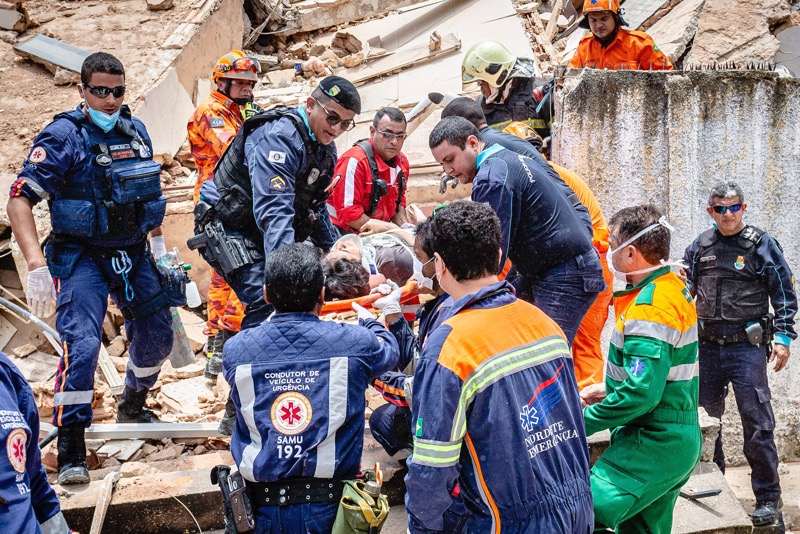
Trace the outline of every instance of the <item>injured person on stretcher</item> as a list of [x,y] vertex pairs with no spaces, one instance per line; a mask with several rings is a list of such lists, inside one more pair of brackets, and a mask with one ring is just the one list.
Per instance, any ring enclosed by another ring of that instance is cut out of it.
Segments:
[[326,301],[357,298],[369,294],[372,289],[390,279],[402,287],[413,274],[413,234],[408,231],[398,229],[387,232],[364,237],[353,234],[345,235],[338,240],[327,255],[323,264],[325,277]]

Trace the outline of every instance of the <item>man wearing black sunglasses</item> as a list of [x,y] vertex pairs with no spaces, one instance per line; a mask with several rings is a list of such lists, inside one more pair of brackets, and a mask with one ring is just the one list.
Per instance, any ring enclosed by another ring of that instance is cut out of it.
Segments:
[[[741,187],[732,182],[720,182],[711,189],[707,210],[716,227],[701,234],[685,251],[686,275],[690,288],[697,298],[700,374],[700,403],[712,417],[722,418],[729,383],[732,384],[743,426],[745,456],[751,468],[751,485],[757,501],[752,519],[755,526],[769,525],[780,519],[781,491],[778,473],[778,457],[773,434],[775,423],[767,374],[767,363],[775,361],[774,370],[779,371],[785,367],[790,354],[789,345],[797,336],[793,327],[797,306],[792,273],[776,240],[762,230],[742,222],[747,207]],[[724,473],[725,462],[721,433],[716,442],[714,460]],[[769,313],[771,303],[774,315]]]
[[[333,187],[333,171],[336,159],[335,138],[353,127],[355,115],[360,112],[361,102],[356,89],[348,80],[331,75],[323,80],[299,108],[276,107],[262,112],[246,120],[216,167],[213,180],[206,181],[201,188],[196,220],[199,232],[196,245],[212,267],[223,275],[246,307],[242,330],[261,324],[271,311],[262,294],[264,258],[281,245],[308,240],[327,251],[340,235],[328,218],[325,202]],[[204,228],[220,223],[225,233],[226,243],[239,243],[235,265],[220,251],[208,246],[202,235],[209,235]]]
[[328,208],[332,221],[344,232],[357,232],[366,235],[400,227],[407,222],[405,211],[405,193],[409,167],[408,158],[401,152],[406,136],[406,118],[401,110],[393,107],[382,107],[377,112],[370,127],[370,138],[359,141],[339,158],[334,175],[340,177],[328,201]]
[[[79,93],[83,101],[75,110],[59,114],[38,136],[11,190],[7,209],[13,231],[29,267],[26,294],[32,313],[44,318],[57,310],[56,327],[61,339],[62,356],[56,373],[53,424],[58,427],[58,484],[88,483],[84,431],[91,423],[95,372],[109,294],[125,318],[126,333],[131,343],[123,396],[117,411],[117,423],[157,423],[157,415],[144,407],[147,393],[157,380],[161,365],[172,349],[173,335],[166,284],[153,259],[166,252],[160,228],[167,204],[161,193],[160,165],[152,160],[152,144],[144,126],[123,103],[126,76],[121,61],[109,54],[100,52],[89,55],[82,64]],[[48,202],[52,229],[43,255],[31,207],[43,200]],[[148,232],[152,237],[147,250]]]

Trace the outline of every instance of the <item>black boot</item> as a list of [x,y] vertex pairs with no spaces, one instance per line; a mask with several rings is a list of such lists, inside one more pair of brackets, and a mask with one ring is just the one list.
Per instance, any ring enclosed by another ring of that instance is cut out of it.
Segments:
[[204,376],[208,379],[214,381],[216,380],[218,375],[222,372],[222,357],[224,345],[235,333],[225,330],[219,330],[213,340],[212,350],[209,351],[209,355],[204,372]]
[[160,421],[154,412],[143,407],[148,393],[148,389],[138,392],[126,385],[124,390],[123,395],[118,407],[116,418],[117,423],[159,423]]
[[218,427],[218,432],[222,435],[231,437],[236,419],[236,408],[234,403],[230,394],[229,393],[225,408],[225,413]]
[[85,428],[81,425],[59,427],[57,438],[57,457],[59,473],[57,482],[62,485],[73,484],[89,483],[89,473],[86,461],[86,450],[84,436]]
[[783,504],[782,499],[779,498],[778,501],[757,501],[756,506],[752,515],[752,522],[754,526],[762,526],[774,524],[778,514]]

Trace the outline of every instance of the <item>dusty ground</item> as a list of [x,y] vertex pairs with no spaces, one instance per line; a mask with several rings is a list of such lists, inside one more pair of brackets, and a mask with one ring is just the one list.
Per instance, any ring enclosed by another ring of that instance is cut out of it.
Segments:
[[[121,59],[126,68],[128,92],[127,102],[133,102],[143,89],[149,86],[170,62],[175,51],[166,51],[159,48],[183,19],[195,1],[191,0],[175,0],[175,7],[166,11],[147,11],[145,0],[60,1],[45,0],[27,0],[25,4],[36,26],[17,38],[21,41],[39,32],[91,52],[102,50],[113,54]],[[75,86],[54,86],[52,74],[43,67],[16,56],[11,43],[4,41],[14,32],[2,32],[4,39],[0,43],[0,173],[17,173],[37,132],[57,113],[72,108],[80,101]]]

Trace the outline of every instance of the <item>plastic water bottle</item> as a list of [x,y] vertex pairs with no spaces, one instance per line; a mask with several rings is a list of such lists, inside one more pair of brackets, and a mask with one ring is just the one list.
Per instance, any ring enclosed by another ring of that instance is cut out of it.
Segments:
[[187,306],[190,308],[196,308],[202,305],[202,301],[196,283],[193,281],[189,281],[186,285],[186,290],[185,292],[187,300]]

